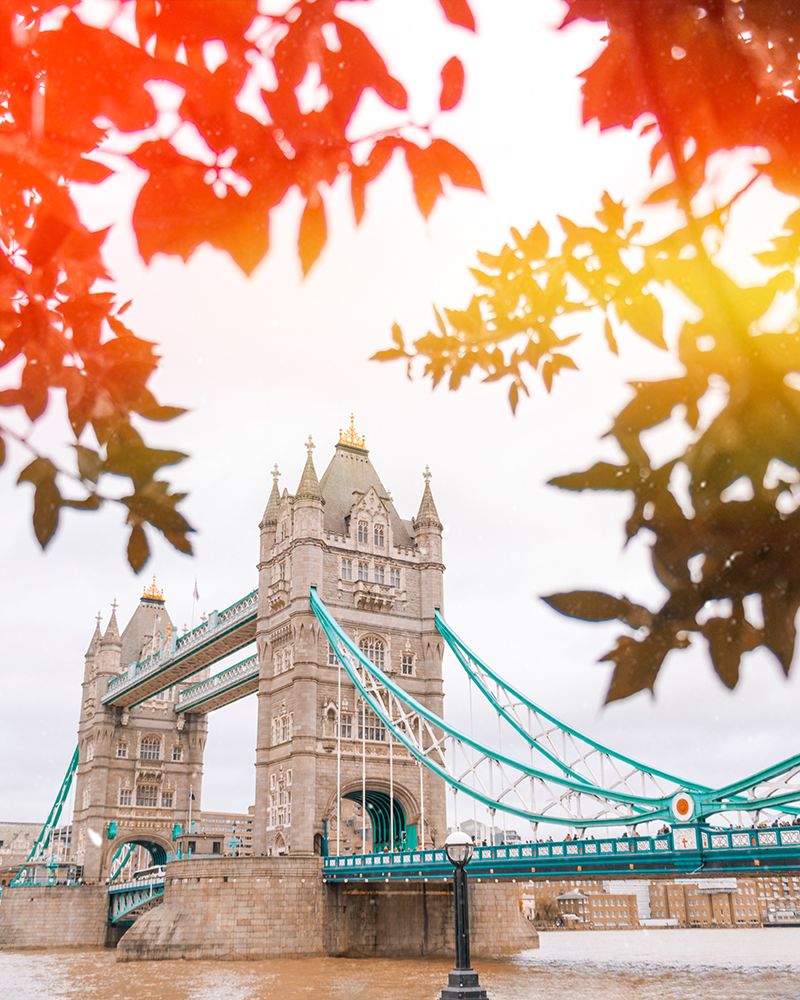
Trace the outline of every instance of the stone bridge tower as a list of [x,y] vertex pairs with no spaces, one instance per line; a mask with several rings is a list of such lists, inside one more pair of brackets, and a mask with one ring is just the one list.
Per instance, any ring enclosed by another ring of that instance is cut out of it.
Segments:
[[147,657],[170,638],[173,626],[161,592],[154,582],[146,589],[129,623],[120,635],[115,604],[105,632],[101,637],[99,621],[86,653],[79,727],[79,761],[76,776],[72,836],[72,857],[84,867],[85,881],[94,882],[108,877],[114,855],[127,842],[146,847],[158,864],[174,849],[173,832],[176,823],[186,828],[191,792],[195,797],[194,808],[200,804],[204,750],[208,724],[205,715],[175,715],[174,706],[177,686],[128,710],[102,704],[108,681],[131,664]]
[[[410,845],[441,843],[446,835],[444,787],[397,742],[391,747],[385,729],[371,711],[366,712],[344,672],[340,719],[337,707],[339,666],[310,607],[309,588],[314,585],[343,627],[369,657],[435,712],[443,712],[442,641],[435,627],[434,608],[443,606],[442,528],[431,491],[428,470],[417,517],[403,521],[374,468],[363,438],[355,432],[352,420],[349,430],[342,434],[321,480],[316,475],[310,438],[305,466],[295,495],[278,491],[278,469],[260,527],[258,649],[260,673],[256,765],[254,853],[320,853],[325,836],[335,851],[337,815],[342,819],[340,850],[380,849],[390,838],[390,823],[397,838]],[[341,725],[341,803],[337,809],[337,729]]]

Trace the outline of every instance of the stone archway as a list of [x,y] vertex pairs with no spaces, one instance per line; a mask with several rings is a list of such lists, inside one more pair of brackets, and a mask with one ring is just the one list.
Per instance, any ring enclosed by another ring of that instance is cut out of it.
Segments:
[[[380,853],[389,849],[416,848],[418,841],[418,829],[419,815],[416,800],[403,786],[378,779],[368,780],[364,791],[361,783],[352,782],[342,787],[340,814],[342,821],[342,833],[338,840],[340,853]],[[329,799],[324,820],[328,853],[335,854],[337,850],[336,824],[337,816],[337,799],[335,791]]]
[[102,872],[102,876],[105,881],[110,878],[115,861],[119,861],[124,854],[126,848],[130,845],[141,848],[148,853],[150,859],[147,865],[165,865],[173,852],[174,845],[165,837],[151,832],[123,831],[118,833],[114,840],[109,842],[104,853]]

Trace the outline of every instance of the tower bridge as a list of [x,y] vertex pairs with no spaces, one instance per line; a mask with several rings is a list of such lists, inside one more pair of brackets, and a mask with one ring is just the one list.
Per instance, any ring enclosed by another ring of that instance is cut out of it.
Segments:
[[[155,580],[121,632],[115,607],[102,634],[98,622],[85,656],[77,748],[49,816],[17,884],[55,892],[54,882],[108,883],[108,921],[123,927],[147,913],[125,939],[150,956],[162,920],[156,906],[170,909],[171,926],[181,924],[181,902],[192,880],[221,879],[219,865],[242,866],[243,858],[199,858],[204,750],[210,713],[243,697],[257,696],[255,800],[251,813],[252,857],[246,877],[280,892],[286,870],[318,887],[303,889],[308,907],[337,906],[315,892],[344,893],[355,885],[417,886],[426,913],[425,891],[448,875],[441,846],[447,831],[447,797],[454,823],[465,799],[494,820],[498,813],[530,825],[524,844],[479,846],[474,862],[475,874],[502,895],[503,880],[597,875],[604,878],[800,867],[800,754],[718,789],[622,755],[558,719],[509,682],[470,648],[444,619],[442,528],[427,469],[418,512],[403,520],[350,420],[321,479],[317,477],[311,439],[296,492],[280,491],[278,467],[259,527],[258,586],[179,637]],[[447,721],[443,704],[442,660],[447,650],[460,666],[464,683],[497,720],[497,739],[460,730]],[[138,847],[165,870],[132,880]],[[0,944],[14,908],[7,893],[0,911]],[[217,854],[236,839],[223,834],[212,843]],[[416,910],[408,926],[429,927]],[[222,662],[237,651],[243,656],[231,666]]]

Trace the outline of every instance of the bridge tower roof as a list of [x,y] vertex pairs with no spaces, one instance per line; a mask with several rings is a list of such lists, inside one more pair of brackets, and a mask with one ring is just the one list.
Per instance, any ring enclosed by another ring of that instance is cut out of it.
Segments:
[[369,452],[363,444],[355,444],[345,440],[347,435],[343,433],[335,447],[334,454],[320,481],[321,494],[325,502],[325,529],[332,533],[347,534],[347,520],[354,504],[372,488],[388,512],[396,545],[407,546],[412,544],[413,530],[410,522],[401,519],[395,507],[390,494],[383,484],[369,457]]

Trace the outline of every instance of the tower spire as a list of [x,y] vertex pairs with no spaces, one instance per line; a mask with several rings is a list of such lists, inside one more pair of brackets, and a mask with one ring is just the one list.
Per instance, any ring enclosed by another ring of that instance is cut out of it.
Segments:
[[273,481],[272,487],[261,523],[261,527],[277,524],[277,519],[279,510],[280,494],[278,483],[280,476],[280,471],[276,462],[271,473]]
[[315,446],[312,438],[310,434],[306,443],[307,453],[307,458],[296,495],[296,499],[309,499],[316,500],[323,502],[320,486],[314,465],[312,453]]
[[96,621],[95,628],[88,647],[84,656],[89,657],[94,655],[99,647],[102,637],[100,629],[101,615],[99,610],[94,621]]
[[423,493],[417,515],[414,522],[416,528],[424,527],[431,528],[441,531],[442,526],[433,497],[430,484],[432,474],[428,465],[426,465],[423,475],[425,482]]
[[112,612],[102,640],[104,645],[120,642],[120,634],[116,614],[116,610],[118,606],[116,598],[112,602]]

